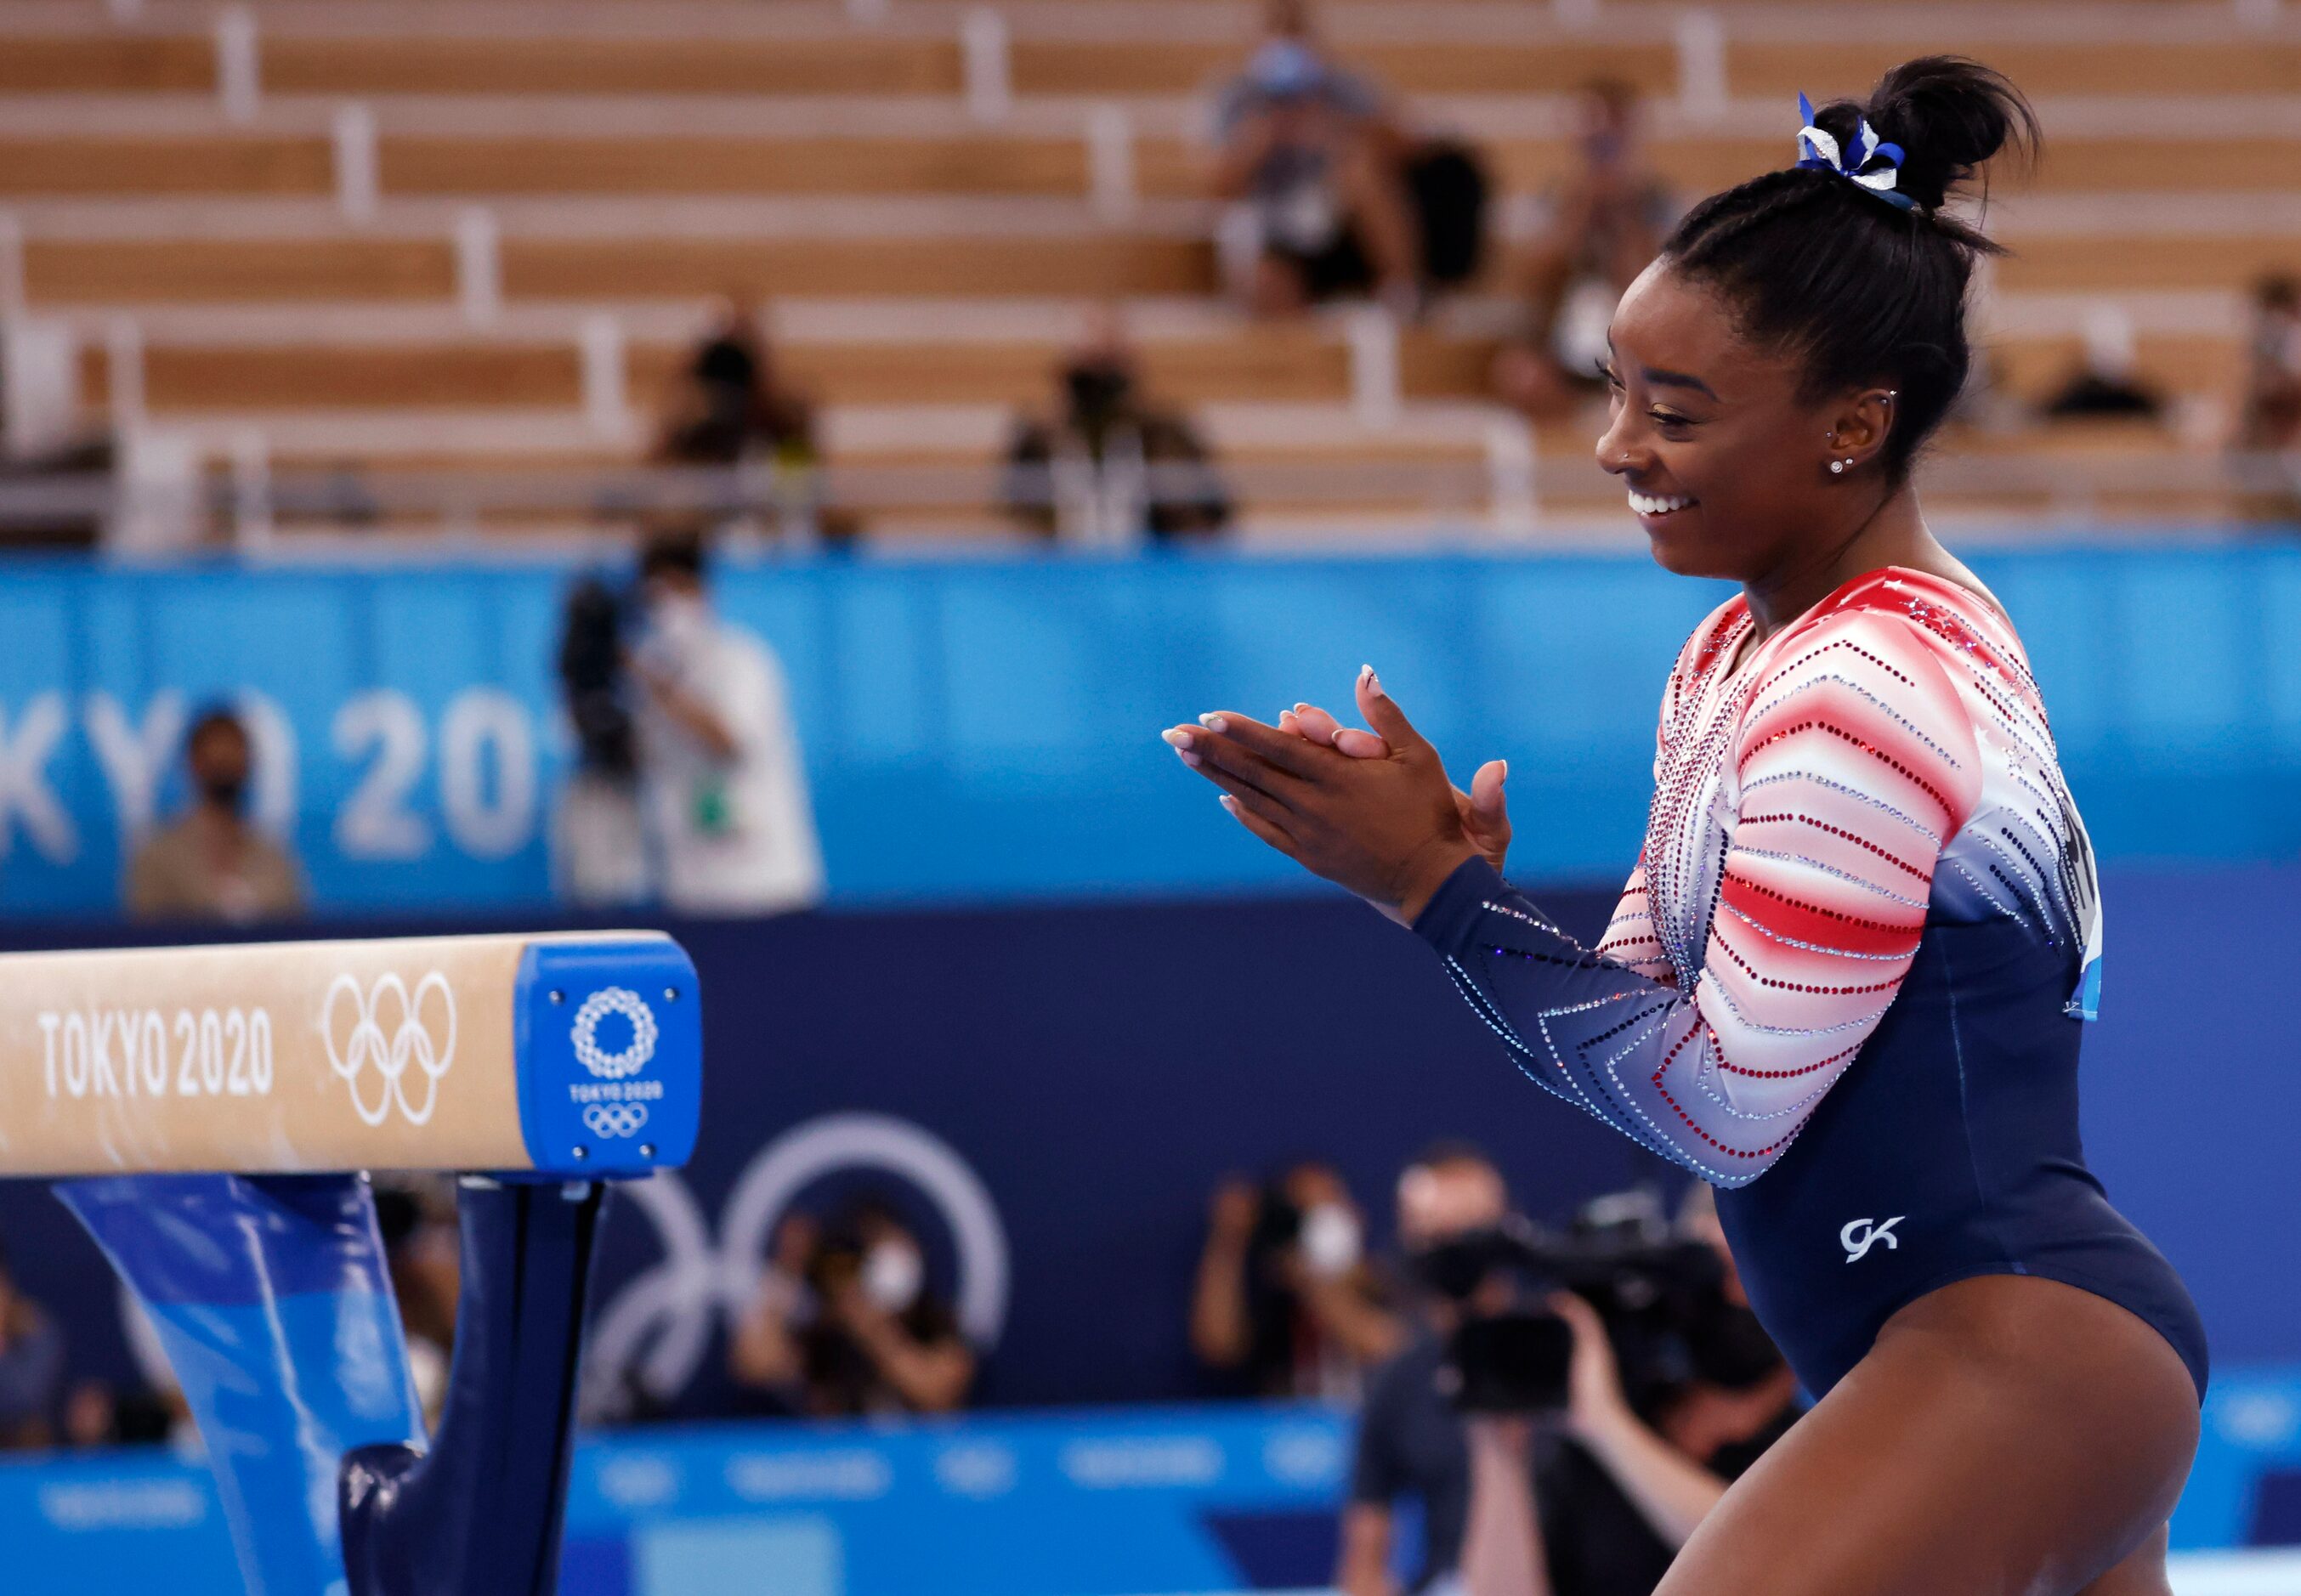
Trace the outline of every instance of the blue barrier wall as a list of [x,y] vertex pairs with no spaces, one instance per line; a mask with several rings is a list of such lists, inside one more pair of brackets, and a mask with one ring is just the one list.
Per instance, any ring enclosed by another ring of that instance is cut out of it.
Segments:
[[[1148,1591],[1217,1592],[1323,1589],[1335,1564],[1337,1505],[1347,1488],[1351,1429],[1348,1416],[1321,1407],[1239,1406],[975,1417],[920,1425],[723,1425],[590,1436],[573,1458],[560,1596],[689,1596],[752,1591],[784,1596],[1125,1596]],[[90,1591],[236,1596],[243,1590],[208,1473],[156,1450],[0,1464],[0,1531],[11,1596],[81,1596]],[[2230,1378],[2208,1403],[2199,1459],[2173,1523],[2175,1549],[2296,1543],[2301,1525],[2278,1515],[2301,1474],[2301,1372],[2264,1370]],[[2176,1561],[2175,1590],[2263,1592],[2293,1588],[2191,1557]],[[1412,1519],[1403,1515],[1396,1567],[1414,1567]]]
[[[760,1257],[775,1212],[788,1199],[822,1211],[866,1172],[887,1173],[927,1240],[939,1287],[959,1299],[984,1350],[983,1398],[1030,1404],[1162,1400],[1211,1394],[1185,1346],[1185,1309],[1210,1190],[1221,1176],[1316,1153],[1340,1166],[1385,1238],[1391,1184],[1401,1164],[1433,1138],[1469,1134],[1493,1149],[1529,1210],[1555,1221],[1583,1198],[1676,1173],[1524,1080],[1420,945],[1360,905],[1330,898],[846,915],[674,926],[702,976],[707,1065],[703,1132],[689,1169],[619,1197],[605,1236],[593,1372],[609,1380],[646,1375],[674,1413],[728,1412],[736,1400],[722,1376],[723,1260]],[[2180,1267],[2203,1308],[2217,1362],[2301,1361],[2301,1232],[2294,1227],[2289,1127],[2301,1119],[2301,1054],[2263,985],[2301,965],[2301,868],[2109,874],[2104,1016],[2086,1038],[2085,1142],[2110,1192]],[[22,1283],[72,1325],[77,1373],[125,1373],[110,1274],[59,1207],[35,1184],[0,1182],[0,1231]],[[1549,894],[1544,907],[1586,935],[1611,909],[1610,895]],[[0,933],[0,948],[38,940],[19,926]]]
[[[1643,820],[1656,700],[1676,647],[1723,589],[1669,577],[1640,557],[1246,558],[768,564],[724,572],[724,607],[774,643],[790,674],[836,899],[854,903],[1113,892],[1263,890],[1292,881],[1292,866],[1248,840],[1155,740],[1158,727],[1218,705],[1268,715],[1301,696],[1340,699],[1364,659],[1457,761],[1510,757],[1523,874],[1609,882],[1624,876]],[[0,911],[96,912],[114,901],[122,833],[180,801],[173,730],[204,700],[242,697],[276,757],[258,801],[293,832],[323,911],[533,906],[547,897],[546,814],[568,756],[549,669],[566,571],[552,568],[121,570],[16,562],[0,599]],[[2019,621],[2047,691],[2072,782],[2103,855],[2111,860],[2294,858],[2301,848],[2301,547],[2286,544],[2001,554],[1974,561]]]

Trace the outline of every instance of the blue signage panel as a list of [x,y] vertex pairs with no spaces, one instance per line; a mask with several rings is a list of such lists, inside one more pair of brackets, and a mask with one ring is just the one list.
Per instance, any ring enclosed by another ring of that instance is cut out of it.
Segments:
[[[1668,576],[1640,557],[1208,557],[731,564],[718,583],[723,611],[771,643],[786,672],[836,902],[937,901],[999,897],[1271,889],[1297,879],[1177,773],[1156,731],[1209,707],[1267,715],[1306,696],[1342,706],[1364,661],[1463,770],[1489,756],[1510,760],[1521,869],[1532,876],[1611,881],[1625,875],[1644,820],[1658,692],[1679,643],[1725,589]],[[257,743],[256,813],[295,843],[322,911],[536,907],[549,901],[551,812],[571,755],[553,671],[566,567],[129,568],[16,561],[0,600],[0,912],[81,915],[113,906],[130,840],[182,803],[180,743],[189,717],[218,700],[239,706]],[[2096,845],[2106,858],[2272,858],[2301,850],[2301,547],[2197,544],[1988,555],[1973,560],[2021,625]]]
[[[682,1596],[753,1590],[784,1596],[1115,1596],[1323,1589],[1335,1569],[1337,1508],[1347,1491],[1351,1432],[1348,1415],[1316,1406],[1273,1405],[1059,1412],[895,1425],[726,1424],[600,1434],[581,1443],[573,1459],[562,1567],[561,1596]],[[166,1590],[170,1596],[239,1596],[241,1588],[207,1471],[155,1450],[0,1463],[0,1542],[7,1545],[10,1596],[80,1596],[88,1590]],[[2301,1375],[2286,1367],[2220,1375],[2190,1485],[2173,1523],[2177,1549],[2263,1544],[2262,1507],[2301,1460]],[[2246,1582],[2212,1589],[2286,1589]]]

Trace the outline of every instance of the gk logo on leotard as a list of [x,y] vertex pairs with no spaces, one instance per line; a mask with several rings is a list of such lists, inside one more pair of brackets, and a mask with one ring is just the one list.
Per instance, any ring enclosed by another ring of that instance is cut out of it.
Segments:
[[1891,1249],[1898,1250],[1898,1240],[1892,1229],[1907,1216],[1898,1216],[1879,1222],[1865,1217],[1848,1222],[1840,1231],[1840,1239],[1850,1264],[1860,1260],[1873,1246],[1881,1241]]
[[[331,1069],[349,1084],[355,1109],[370,1126],[381,1126],[395,1104],[409,1125],[423,1126],[432,1116],[441,1079],[453,1065],[457,1022],[453,994],[444,976],[434,970],[420,979],[412,993],[397,973],[385,973],[365,990],[352,974],[341,974],[331,984],[322,1005],[320,1026]],[[372,1064],[380,1082],[372,1107],[362,1082]],[[420,1079],[421,1102],[407,1080],[412,1065]],[[341,1005],[347,1001],[349,1027],[343,1029]]]

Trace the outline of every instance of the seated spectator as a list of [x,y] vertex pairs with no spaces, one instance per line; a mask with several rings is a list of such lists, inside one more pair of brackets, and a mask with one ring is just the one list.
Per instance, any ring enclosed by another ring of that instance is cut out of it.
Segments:
[[[1393,1502],[1418,1498],[1424,1511],[1424,1564],[1416,1590],[1452,1574],[1480,1596],[1648,1596],[1701,1517],[1798,1415],[1795,1378],[1750,1314],[1703,1187],[1680,1223],[1679,1235],[1720,1250],[1723,1271],[1685,1370],[1625,1372],[1606,1324],[1585,1300],[1562,1292],[1521,1305],[1522,1284],[1501,1269],[1443,1293],[1425,1286],[1411,1345],[1369,1380],[1336,1584],[1349,1596],[1386,1592]],[[1461,1415],[1444,1398],[1449,1339],[1466,1318],[1488,1316],[1520,1306],[1544,1306],[1565,1320],[1573,1340],[1565,1410],[1526,1418]],[[1510,1211],[1502,1177],[1477,1150],[1457,1143],[1432,1149],[1401,1176],[1398,1233],[1410,1252],[1426,1258],[1444,1243],[1494,1228]]]
[[791,1215],[779,1229],[760,1291],[729,1346],[729,1376],[767,1411],[821,1416],[952,1411],[962,1405],[974,1379],[975,1362],[948,1300],[931,1288],[919,1240],[889,1202],[868,1196],[850,1205],[841,1218],[820,1231],[807,1216]]
[[1381,1282],[1364,1254],[1362,1216],[1337,1171],[1321,1162],[1299,1163],[1264,1191],[1234,1178],[1215,1193],[1192,1308],[1191,1341],[1201,1362],[1239,1395],[1356,1400],[1365,1370],[1397,1351],[1403,1337]]
[[443,1411],[453,1351],[460,1283],[461,1241],[455,1187],[451,1177],[405,1174],[375,1177],[373,1199],[378,1226],[407,1347],[410,1371],[427,1423],[436,1425]]
[[252,747],[247,730],[234,711],[218,706],[199,715],[186,736],[185,756],[194,801],[178,820],[155,832],[136,851],[127,873],[128,914],[139,920],[216,920],[234,924],[296,915],[304,909],[305,896],[300,867],[290,853],[247,818],[252,773]]
[[819,500],[822,458],[811,402],[781,378],[760,330],[757,308],[732,300],[722,306],[715,327],[696,348],[680,376],[654,455],[658,464],[726,468],[753,464],[766,469],[768,489],[765,504],[730,487],[723,500],[657,519],[655,529],[711,531],[728,521],[765,512],[774,535],[807,540],[850,533],[851,526],[826,524]]
[[2091,307],[2083,322],[2083,354],[2079,366],[2038,407],[2043,419],[2124,418],[2155,422],[2163,412],[2163,399],[2137,376],[2138,355],[2135,331],[2129,317],[2116,305],[2104,301]]
[[2273,451],[2301,447],[2301,280],[2280,273],[2262,278],[2253,291],[2252,322],[2247,343],[2246,385],[2241,402],[2238,437],[2240,447]]
[[1586,85],[1578,100],[1577,169],[1548,196],[1546,223],[1527,251],[1524,269],[1527,318],[1523,333],[1498,353],[1493,375],[1497,395],[1537,422],[1560,421],[1605,387],[1596,370],[1607,353],[1608,328],[1619,297],[1658,253],[1676,209],[1667,187],[1647,161],[1640,141],[1637,92],[1627,83],[1608,79]]
[[1226,528],[1233,510],[1202,441],[1184,419],[1151,403],[1141,392],[1138,360],[1114,313],[1097,316],[1086,336],[1058,369],[1054,416],[1021,419],[1008,449],[1003,490],[1009,513],[1030,531],[1064,542],[1124,547],[1146,534],[1161,542],[1209,536]]
[[2255,521],[2301,522],[2301,464],[2286,456],[2301,448],[2301,282],[2288,275],[2271,274],[2257,283],[2253,293],[2252,323],[2247,342],[2247,367],[2235,441],[2239,455],[2243,514]]
[[1460,282],[1475,270],[1483,229],[1485,180],[1476,161],[1459,145],[1412,137],[1386,112],[1377,91],[1365,79],[1333,63],[1316,38],[1306,0],[1268,0],[1264,40],[1238,77],[1221,90],[1216,108],[1217,196],[1239,204],[1224,234],[1229,273],[1257,314],[1291,315],[1318,301],[1370,289],[1404,318],[1418,314],[1428,288]]
[[53,1441],[51,1416],[61,1391],[64,1349],[61,1331],[42,1308],[17,1289],[4,1254],[0,1254],[0,1450],[43,1448]]

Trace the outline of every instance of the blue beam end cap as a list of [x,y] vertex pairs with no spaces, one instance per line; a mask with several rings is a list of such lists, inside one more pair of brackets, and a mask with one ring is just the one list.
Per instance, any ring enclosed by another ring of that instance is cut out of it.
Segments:
[[522,1130],[536,1176],[567,1179],[633,1178],[683,1165],[692,1153],[699,1123],[701,1084],[701,999],[697,972],[682,948],[666,936],[532,942],[523,955],[515,1004]]

